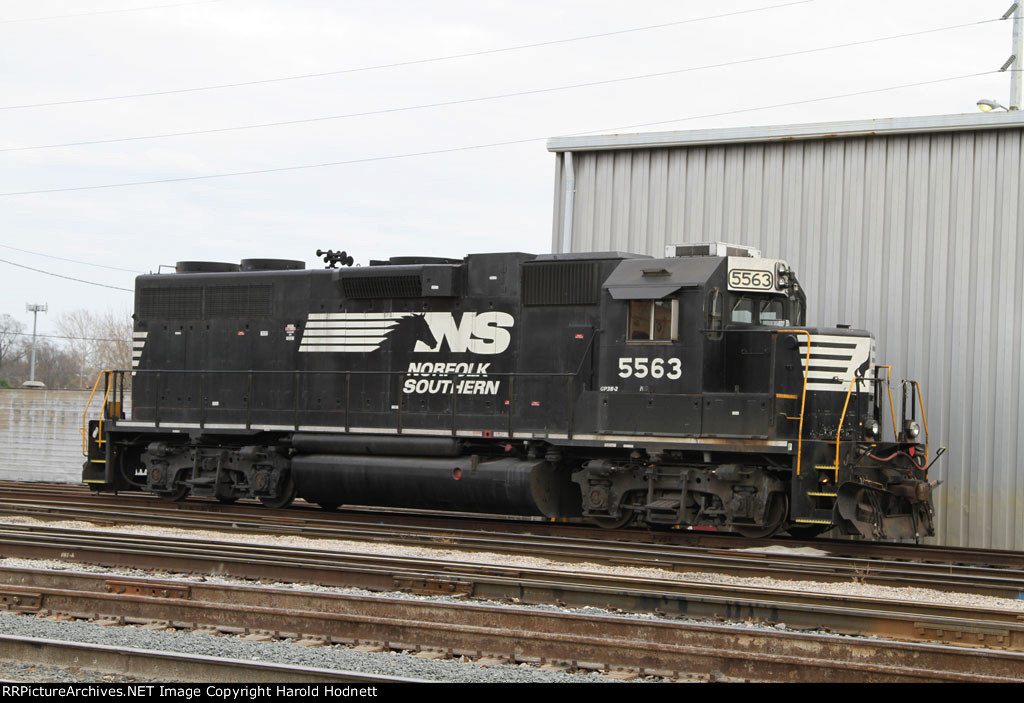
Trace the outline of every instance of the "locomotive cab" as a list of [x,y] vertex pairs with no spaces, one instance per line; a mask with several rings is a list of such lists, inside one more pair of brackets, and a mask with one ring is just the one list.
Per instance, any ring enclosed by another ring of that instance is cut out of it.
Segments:
[[622,260],[604,284],[605,295],[601,317],[604,322],[598,385],[601,392],[602,427],[610,432],[626,431],[639,434],[752,438],[769,438],[773,424],[768,399],[772,378],[771,331],[802,324],[806,302],[795,278],[784,261],[756,257],[757,251],[729,245],[730,256],[718,256],[713,244],[702,250],[688,246],[686,255],[657,260],[633,259]]
[[718,243],[669,247],[669,259],[623,259],[604,283],[599,370],[597,424],[604,433],[631,441],[605,445],[634,450],[630,462],[590,461],[573,478],[581,487],[585,514],[613,526],[637,517],[648,524],[680,524],[760,536],[788,527],[793,533],[812,534],[837,524],[844,532],[872,537],[915,537],[932,532],[926,463],[908,457],[927,455],[927,448],[901,434],[895,443],[880,443],[881,399],[874,361],[874,338],[866,331],[841,328],[826,330],[805,327],[806,297],[786,261],[762,258],[757,250]]

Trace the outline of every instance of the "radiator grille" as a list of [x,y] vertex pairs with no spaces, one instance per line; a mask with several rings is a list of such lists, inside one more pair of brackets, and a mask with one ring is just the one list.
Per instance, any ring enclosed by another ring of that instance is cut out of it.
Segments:
[[523,267],[523,305],[596,305],[600,299],[599,262],[553,262],[527,265]]
[[142,289],[136,314],[142,320],[204,320],[228,318],[242,318],[246,319],[271,317],[273,288],[270,284],[257,286],[175,287]]
[[402,298],[422,297],[422,280],[419,274],[408,274],[407,275],[375,276],[355,276],[341,278],[343,297],[351,299]]
[[137,316],[143,319],[176,320],[202,319],[202,287],[192,287],[156,288],[142,288],[139,303],[139,308],[136,312]]
[[205,315],[206,319],[225,318],[263,318],[271,316],[272,286],[268,285],[259,286],[234,286],[212,287],[206,288]]

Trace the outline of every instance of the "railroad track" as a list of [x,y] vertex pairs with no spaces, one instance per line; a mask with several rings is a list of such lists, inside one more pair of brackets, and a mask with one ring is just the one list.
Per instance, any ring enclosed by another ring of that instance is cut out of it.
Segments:
[[[414,651],[423,658],[465,657],[480,662],[530,663],[552,669],[603,671],[620,677],[659,676],[680,679],[695,676],[764,681],[893,682],[1024,682],[1024,653],[953,646],[872,640],[817,633],[784,632],[738,625],[706,624],[518,609],[489,605],[332,594],[249,586],[236,586],[23,569],[0,569],[7,607],[18,612],[54,614],[103,622],[108,625],[155,624],[161,627],[310,639],[380,650]],[[229,680],[223,672],[205,669],[194,671],[192,680]],[[260,680],[290,680],[273,671]]]
[[0,525],[0,555],[36,559],[40,558],[183,573],[227,575],[243,578],[361,588],[372,590],[535,604],[549,604],[707,620],[752,621],[808,630],[825,630],[852,635],[876,635],[917,642],[940,642],[1024,652],[1024,615],[1019,611],[856,596],[813,593],[797,590],[770,590],[742,585],[703,583],[650,575],[628,576],[574,570],[533,568],[320,550],[191,539],[144,536],[54,528]]
[[[123,508],[91,505],[84,507],[63,500],[0,497],[0,514],[23,515],[35,518],[79,520],[103,524],[145,524],[165,527],[276,535],[287,534],[312,538],[402,544],[458,550],[510,553],[566,561],[585,562],[683,572],[712,572],[744,577],[763,577],[822,582],[850,582],[897,587],[917,587],[1014,599],[1024,595],[1024,571],[967,564],[906,561],[837,556],[827,553],[804,554],[791,549],[778,554],[755,548],[736,549],[745,543],[731,540],[732,549],[699,546],[601,540],[584,537],[467,529],[461,521],[445,527],[379,521],[350,520],[348,515],[335,515],[329,519],[285,516],[255,507],[200,511],[148,501]],[[831,545],[820,545],[819,551],[830,549]]]
[[400,510],[353,506],[331,513],[298,500],[291,509],[272,511],[254,502],[226,505],[210,499],[192,498],[180,503],[169,503],[142,493],[97,494],[82,485],[8,482],[0,482],[0,501],[11,503],[48,503],[54,507],[94,507],[106,511],[135,507],[166,514],[228,515],[258,521],[277,522],[283,530],[288,526],[332,527],[342,523],[354,526],[390,526],[394,528],[476,531],[538,536],[569,537],[606,543],[620,542],[730,550],[784,546],[807,547],[823,550],[838,558],[951,566],[979,566],[1000,570],[1024,572],[1024,552],[1004,550],[827,539],[799,540],[787,538],[752,539],[726,533],[671,530],[603,529],[581,522],[554,522],[543,519],[517,516],[492,516],[434,511]]
[[[15,662],[30,661],[39,666],[74,667],[109,675],[129,675],[165,681],[238,683],[355,684],[362,686],[369,684],[421,682],[417,680],[318,668],[310,668],[259,661],[246,661],[196,655],[27,637],[0,635],[0,660]],[[141,684],[139,695],[146,695],[146,685]]]

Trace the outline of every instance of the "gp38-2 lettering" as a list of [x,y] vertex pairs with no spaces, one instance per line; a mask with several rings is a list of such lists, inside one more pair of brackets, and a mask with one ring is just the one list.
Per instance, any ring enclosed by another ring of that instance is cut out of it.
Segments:
[[680,359],[676,358],[663,359],[659,358],[652,359],[645,357],[620,357],[618,361],[619,377],[624,378],[636,378],[641,379],[649,377],[659,379],[664,377],[672,380],[679,379],[682,375],[682,364]]

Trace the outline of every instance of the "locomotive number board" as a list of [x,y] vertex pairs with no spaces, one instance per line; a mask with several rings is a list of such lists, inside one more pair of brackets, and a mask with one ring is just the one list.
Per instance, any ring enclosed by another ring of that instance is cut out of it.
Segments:
[[737,257],[729,257],[728,274],[728,289],[734,291],[777,291],[776,271],[777,264],[784,263],[774,259],[761,259]]

